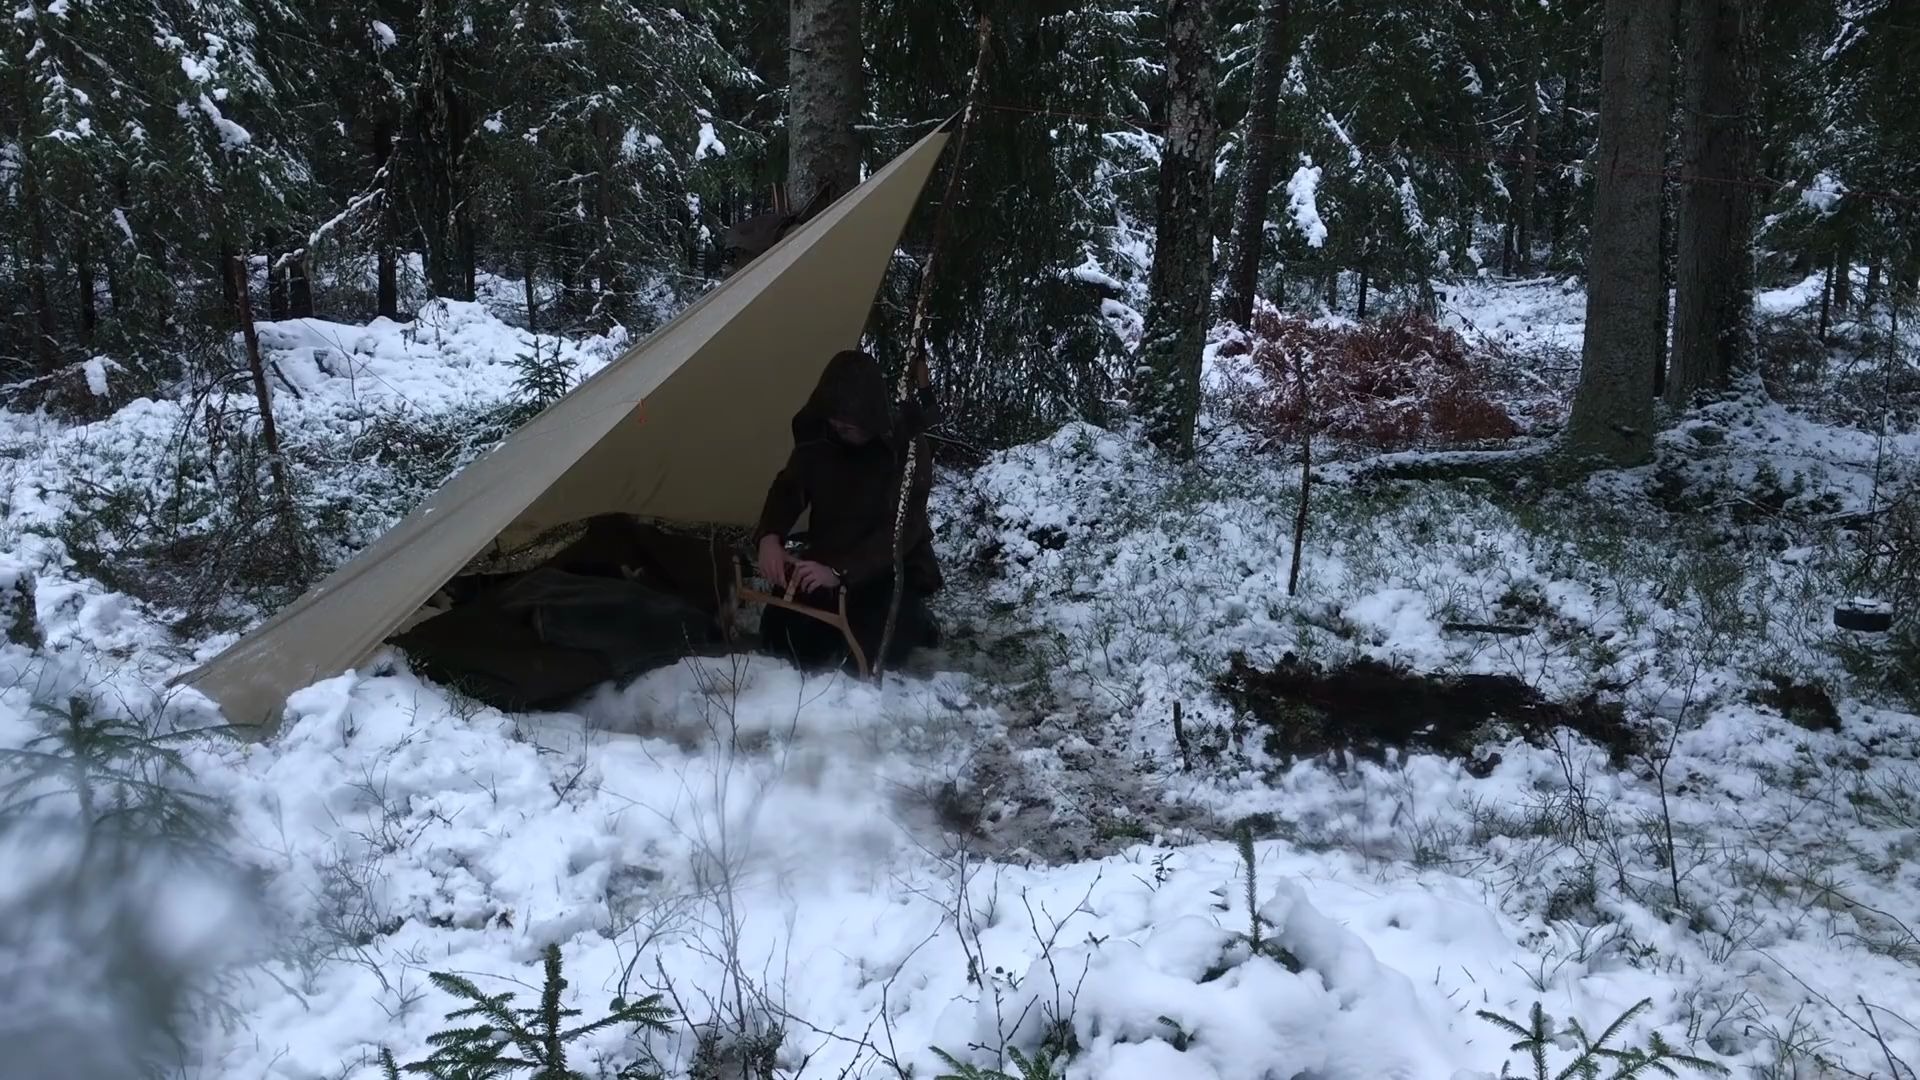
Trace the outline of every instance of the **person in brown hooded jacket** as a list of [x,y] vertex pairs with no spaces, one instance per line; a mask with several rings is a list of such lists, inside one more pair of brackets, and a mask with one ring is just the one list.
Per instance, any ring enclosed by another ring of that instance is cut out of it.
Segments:
[[[907,446],[931,421],[931,400],[925,395],[893,416],[887,382],[878,362],[866,353],[848,350],[831,358],[810,398],[792,420],[793,451],[769,488],[755,536],[760,574],[779,591],[797,581],[796,598],[816,607],[834,609],[839,587],[847,588],[849,620],[854,636],[870,659],[877,657],[894,583],[894,528]],[[944,585],[926,512],[932,468],[918,467],[904,523],[905,584],[896,630],[886,663],[897,664],[913,647],[937,643],[937,628],[923,600]],[[818,621],[770,606],[761,619],[764,646],[807,667],[845,661],[847,648],[838,631]],[[787,550],[789,533],[803,512],[811,512],[803,550],[796,556]]]

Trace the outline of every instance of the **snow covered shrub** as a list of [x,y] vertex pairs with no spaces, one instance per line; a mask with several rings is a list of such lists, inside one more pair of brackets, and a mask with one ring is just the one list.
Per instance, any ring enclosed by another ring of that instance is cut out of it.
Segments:
[[337,479],[328,497],[343,501],[356,509],[377,511],[372,533],[358,538],[357,543],[366,543],[436,490],[453,473],[504,439],[518,423],[519,406],[468,406],[435,413],[387,409],[366,417],[342,448],[352,467]]
[[1523,429],[1496,396],[1487,361],[1460,335],[1413,311],[1360,324],[1282,314],[1269,306],[1256,314],[1250,338],[1222,346],[1222,355],[1242,354],[1237,374],[1222,387],[1227,414],[1280,444],[1298,443],[1301,424],[1334,441],[1369,450],[1400,450],[1416,447],[1472,445],[1515,437]]
[[1886,486],[1885,503],[1860,532],[1860,561],[1855,577],[1855,591],[1870,592],[1893,607],[1896,622],[1892,633],[1881,647],[1854,649],[1849,657],[1857,673],[1875,680],[1887,690],[1909,701],[1920,701],[1920,473],[1911,473]]
[[9,641],[31,648],[38,648],[42,643],[37,614],[33,576],[22,566],[10,560],[0,561],[0,641]]
[[135,401],[102,427],[101,438],[74,442],[59,452],[59,471],[46,480],[58,518],[27,525],[59,539],[78,570],[117,591],[169,610],[178,630],[193,632],[250,617],[253,609],[273,609],[291,600],[335,565],[369,543],[439,486],[452,472],[503,438],[515,423],[507,408],[478,404],[431,413],[393,408],[338,416],[332,426],[283,433],[283,455],[296,528],[289,531],[286,510],[275,495],[268,452],[249,407],[233,398],[211,394],[198,402]]
[[1755,357],[1763,385],[1771,399],[1790,404],[1817,403],[1826,389],[1830,354],[1828,345],[1820,339],[1817,321],[1797,312],[1755,321]]
[[1920,470],[1902,477],[1888,487],[1879,520],[1872,525],[1864,538],[1867,567],[1874,586],[1883,596],[1910,614],[1920,605]]
[[68,475],[67,512],[49,531],[62,542],[79,570],[115,590],[175,610],[184,628],[204,627],[234,597],[268,607],[289,600],[308,584],[315,571],[303,533],[288,528],[283,507],[274,496],[266,447],[248,420],[209,408],[193,423],[193,413],[183,418],[168,445],[139,447],[140,453],[116,460],[109,456],[74,468]]
[[963,1078],[1025,1078],[1020,1061],[1070,1065],[1073,1076],[1316,1076],[1334,1080],[1423,1075],[1433,1061],[1447,1058],[1452,1010],[1433,1000],[1404,975],[1382,964],[1360,937],[1313,907],[1296,881],[1281,880],[1258,910],[1262,947],[1256,952],[1248,935],[1197,914],[1157,923],[1139,941],[1087,936],[1082,944],[1052,943],[1022,976],[974,1003],[969,1054],[939,1055],[949,1064],[971,1062],[973,1069],[945,1074]]

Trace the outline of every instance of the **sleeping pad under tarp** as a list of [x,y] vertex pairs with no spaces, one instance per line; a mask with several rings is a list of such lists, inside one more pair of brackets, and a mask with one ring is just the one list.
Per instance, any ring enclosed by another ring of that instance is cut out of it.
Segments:
[[504,710],[558,707],[604,681],[623,680],[710,648],[725,639],[719,619],[737,539],[731,530],[683,527],[612,513],[559,527],[508,553],[491,549],[475,559],[441,591],[448,608],[389,637],[388,642],[404,651],[420,673]]

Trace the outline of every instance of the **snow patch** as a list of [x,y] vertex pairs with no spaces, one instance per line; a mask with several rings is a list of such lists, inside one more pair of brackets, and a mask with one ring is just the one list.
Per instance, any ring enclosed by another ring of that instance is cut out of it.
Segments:
[[1317,192],[1322,173],[1321,168],[1310,164],[1303,157],[1303,163],[1296,171],[1287,184],[1289,213],[1296,227],[1311,248],[1323,247],[1328,237],[1328,230],[1317,208]]
[[118,368],[118,364],[107,357],[96,355],[84,361],[83,365],[86,381],[89,391],[93,396],[103,398],[107,396],[109,391],[107,372],[109,367]]
[[1801,203],[1823,216],[1833,213],[1836,209],[1848,190],[1846,186],[1841,180],[1827,172],[1821,171],[1810,184],[1801,189]]
[[694,160],[699,161],[711,156],[722,157],[727,154],[727,148],[717,135],[712,122],[703,122],[700,126],[697,145],[693,155]]
[[225,118],[219,109],[209,97],[203,94],[198,99],[200,109],[208,118],[219,133],[221,145],[229,151],[243,148],[253,140],[251,134],[247,129],[236,123]]

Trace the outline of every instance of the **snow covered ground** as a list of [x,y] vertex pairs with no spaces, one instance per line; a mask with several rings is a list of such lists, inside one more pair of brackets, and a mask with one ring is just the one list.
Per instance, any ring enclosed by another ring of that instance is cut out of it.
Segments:
[[[174,969],[210,976],[220,1008],[196,999],[184,1046],[163,1048],[179,1076],[293,1079],[375,1076],[378,1048],[418,1061],[454,1003],[427,975],[453,971],[533,1004],[544,946],[564,948],[571,1005],[596,1018],[612,999],[659,992],[677,1019],[665,1033],[596,1032],[572,1065],[597,1076],[644,1057],[680,1076],[771,1055],[777,1076],[939,1076],[956,1070],[937,1054],[1019,1075],[1007,1054],[1073,1045],[1068,1076],[1461,1080],[1532,1066],[1482,1009],[1522,1022],[1534,1004],[1595,1034],[1644,999],[1614,1046],[1664,1040],[1745,1076],[1907,1076],[1920,1054],[1920,718],[1856,684],[1829,611],[1850,587],[1838,541],[1810,520],[1863,507],[1884,460],[1920,460],[1920,436],[1879,439],[1750,400],[1717,406],[1665,435],[1658,464],[1568,490],[1383,484],[1330,472],[1316,493],[1298,597],[1286,590],[1298,467],[1249,456],[1232,429],[1213,428],[1195,468],[1170,469],[1124,435],[1077,426],[942,481],[935,521],[954,579],[949,650],[877,688],[749,657],[685,662],[556,714],[506,716],[412,677],[393,656],[298,693],[272,742],[188,737],[174,785],[211,797],[228,825],[213,859],[147,880],[123,907],[33,902],[73,855],[8,829],[0,954],[16,959],[0,1007],[22,1076],[72,1075],[82,1034],[134,1022],[115,968],[75,962],[122,938],[164,940]],[[0,414],[0,626],[13,588],[31,591],[39,643],[0,646],[0,748],[74,724],[72,701],[167,732],[217,722],[202,699],[156,689],[233,633],[176,638],[173,612],[120,594],[75,566],[59,526],[91,488],[162,486],[196,417],[178,403],[137,400],[84,427]],[[475,417],[507,400],[528,338],[473,305],[439,305],[415,325],[268,325],[281,428],[356,509],[341,543],[362,542],[402,508],[395,465],[356,449],[385,418]],[[1593,692],[1631,717],[1646,739],[1622,758],[1565,730],[1542,740],[1489,728],[1471,759],[1416,752],[1285,761],[1216,685],[1237,654],[1258,669],[1291,655],[1330,665],[1365,656],[1423,672],[1511,675],[1561,701]],[[1449,290],[1448,320],[1540,357],[1578,347],[1579,293],[1544,281]],[[1771,674],[1832,687],[1837,725],[1755,699]],[[608,360],[619,340],[567,344],[583,373]],[[1525,624],[1509,637],[1448,632],[1451,622]],[[1742,513],[1758,492],[1776,512],[1756,524]]]

